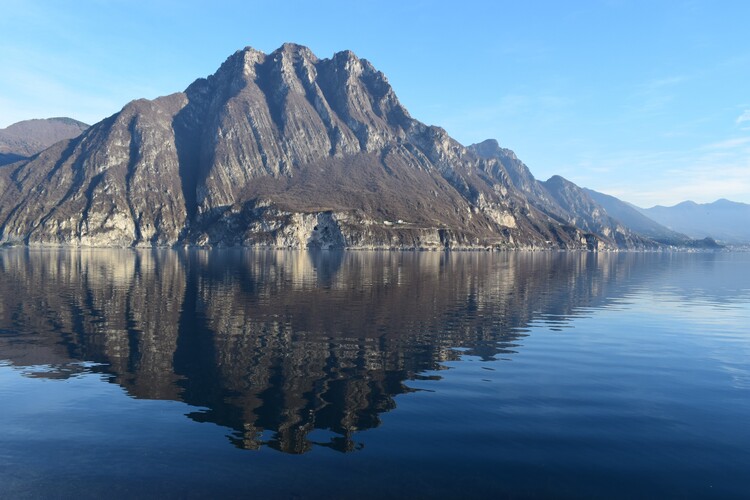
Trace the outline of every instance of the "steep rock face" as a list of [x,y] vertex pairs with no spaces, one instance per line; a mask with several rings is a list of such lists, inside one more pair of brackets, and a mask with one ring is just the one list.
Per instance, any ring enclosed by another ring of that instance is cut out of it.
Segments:
[[[498,164],[495,167],[502,167],[502,171],[508,178],[510,183],[528,197],[534,198],[535,203],[542,204],[548,198],[548,194],[534,177],[529,169],[515,154],[512,150],[500,147],[498,143],[495,139],[489,139],[480,143],[471,145],[467,148],[481,158],[488,160],[497,160]],[[499,171],[496,170],[493,174],[498,175]]]
[[522,248],[614,248],[617,243],[571,225],[539,202],[529,203],[530,196],[549,197],[517,159],[480,156],[456,142],[444,130],[414,121],[399,102],[385,76],[366,61],[345,50],[328,59],[319,59],[306,48],[288,43],[268,56],[249,47],[230,56],[214,75],[196,81],[185,91],[151,101],[140,100],[129,103],[122,111],[88,129],[82,136],[56,145],[28,161],[0,169],[0,243],[97,246],[248,245],[307,247],[465,248],[470,247]]
[[11,163],[31,156],[38,153],[57,142],[76,137],[88,128],[86,124],[70,118],[60,117],[59,118],[39,119],[28,120],[15,123],[5,128],[0,130],[0,165]]
[[7,188],[9,183],[9,179],[7,177],[6,173],[6,169],[4,169],[0,168],[0,194],[5,192]]
[[169,244],[176,241],[186,221],[176,150],[170,121],[186,101],[184,95],[176,94],[151,101],[141,100],[130,103],[118,114],[96,125],[79,138],[57,144],[9,173],[14,186],[5,191],[0,200],[0,217],[3,222],[3,239],[8,241],[21,240],[31,244],[75,244],[97,246],[127,246],[140,243]]

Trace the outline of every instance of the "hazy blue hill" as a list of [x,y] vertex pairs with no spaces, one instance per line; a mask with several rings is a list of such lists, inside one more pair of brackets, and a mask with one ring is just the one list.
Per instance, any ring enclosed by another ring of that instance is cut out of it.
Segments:
[[643,213],[636,207],[613,196],[598,192],[590,189],[583,188],[589,195],[606,210],[609,215],[636,232],[660,242],[674,244],[680,244],[689,239],[689,236],[671,229],[657,222]]
[[721,242],[732,244],[750,243],[750,205],[723,199],[706,204],[699,204],[692,201],[685,201],[674,206],[668,207],[658,205],[641,211],[645,215],[675,231],[681,232],[693,238],[711,237]]

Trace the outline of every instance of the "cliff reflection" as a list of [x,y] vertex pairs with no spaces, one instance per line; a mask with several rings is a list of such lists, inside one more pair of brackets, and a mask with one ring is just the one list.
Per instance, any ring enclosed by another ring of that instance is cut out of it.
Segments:
[[[11,249],[0,252],[0,357],[20,366],[44,365],[58,367],[46,376],[64,377],[83,369],[79,362],[99,363],[84,369],[104,373],[136,398],[180,400],[202,409],[188,417],[232,428],[231,441],[242,448],[255,449],[266,445],[285,452],[303,453],[316,444],[347,452],[357,448],[355,431],[378,427],[380,414],[396,407],[395,396],[412,390],[405,383],[427,370],[440,370],[442,362],[459,358],[460,351],[488,360],[511,356],[520,348],[530,322],[550,318],[559,323],[580,309],[604,300],[630,280],[636,261],[651,258],[642,254],[520,253],[503,254],[447,253],[218,251],[46,250]],[[320,443],[309,437],[313,430],[329,430],[330,440]]]

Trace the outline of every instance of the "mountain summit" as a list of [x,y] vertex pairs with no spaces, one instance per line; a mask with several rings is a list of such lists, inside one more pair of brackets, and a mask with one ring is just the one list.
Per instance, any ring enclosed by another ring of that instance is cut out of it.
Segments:
[[655,246],[655,242],[603,224],[586,224],[572,217],[552,191],[574,195],[567,184],[543,188],[512,153],[495,146],[465,148],[439,127],[428,126],[412,118],[399,101],[385,76],[367,61],[346,50],[321,60],[305,47],[287,43],[269,55],[248,47],[231,55],[212,76],[195,81],[185,91],[152,100],[134,100],[116,114],[92,126],[77,138],[60,142],[26,162],[0,168],[0,242],[51,245],[112,246],[234,245],[255,246],[384,248],[637,248]]

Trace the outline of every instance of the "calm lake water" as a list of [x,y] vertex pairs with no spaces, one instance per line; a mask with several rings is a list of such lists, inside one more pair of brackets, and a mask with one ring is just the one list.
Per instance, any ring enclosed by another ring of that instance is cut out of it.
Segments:
[[750,494],[750,254],[459,253],[212,251],[71,251],[7,249],[0,250],[0,498],[238,497],[247,498],[645,498],[748,498]]

